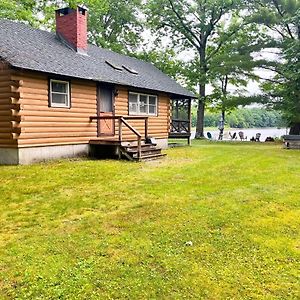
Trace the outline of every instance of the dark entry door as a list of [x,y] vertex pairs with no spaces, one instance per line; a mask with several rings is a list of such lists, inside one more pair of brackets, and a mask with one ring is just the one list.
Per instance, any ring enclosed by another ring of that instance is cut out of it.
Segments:
[[[98,116],[104,117],[109,116],[114,116],[114,87],[109,85],[99,85],[98,88],[97,96],[98,110]],[[115,123],[114,119],[105,118],[103,119],[98,120],[98,135],[101,136],[99,135],[113,136],[115,132]]]

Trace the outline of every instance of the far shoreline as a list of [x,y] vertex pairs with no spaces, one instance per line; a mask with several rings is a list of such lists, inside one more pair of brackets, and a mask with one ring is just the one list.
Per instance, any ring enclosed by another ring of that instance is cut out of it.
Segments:
[[[277,138],[281,138],[284,135],[288,134],[289,128],[266,127],[265,127],[261,128],[225,128],[224,131],[223,139],[226,140],[231,140],[229,133],[229,131],[232,135],[235,131],[237,135],[237,140],[239,140],[238,133],[240,131],[244,132],[245,136],[246,136],[248,141],[253,137],[255,137],[256,133],[261,133],[261,136],[260,141],[264,142],[267,137]],[[207,136],[207,132],[210,132],[213,140],[217,140],[218,138],[219,132],[218,128],[214,127],[205,127],[204,130],[204,134],[206,138]],[[194,139],[195,135],[196,128],[192,128],[192,139]]]

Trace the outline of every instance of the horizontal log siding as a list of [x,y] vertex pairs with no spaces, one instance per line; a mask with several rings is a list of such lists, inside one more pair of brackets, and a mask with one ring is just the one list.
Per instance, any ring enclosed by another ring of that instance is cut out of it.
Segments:
[[[96,115],[97,111],[96,86],[96,82],[83,81],[75,79],[71,80],[71,109],[48,107],[48,76],[44,74],[35,72],[19,71],[12,71],[2,68],[0,71],[0,147],[15,146],[23,147],[49,145],[60,145],[69,144],[88,143],[90,139],[95,139],[97,136],[97,121],[90,122],[89,117]],[[149,116],[148,133],[149,136],[159,138],[168,138],[170,119],[170,102],[167,94],[160,93],[158,97],[158,116]],[[115,115],[128,116],[128,88],[118,86],[118,95],[115,99]],[[127,122],[144,135],[144,122],[141,120],[130,120]],[[123,125],[123,140],[135,140],[136,136]],[[10,85],[12,80],[18,82],[22,83],[20,87]],[[116,135],[118,135],[118,127],[116,122]]]
[[17,95],[16,92],[18,87],[15,87],[11,80],[12,72],[10,68],[4,63],[0,61],[0,147],[11,148],[17,147],[17,142],[18,130],[13,127],[18,125],[14,122],[18,119],[15,116],[19,108],[19,106],[14,103],[15,101],[14,97]]
[[90,139],[94,139],[97,135],[97,128],[95,122],[90,122],[89,117],[96,114],[96,109],[97,105],[96,98],[96,83],[87,81],[75,80],[71,80],[71,108],[56,108],[48,106],[48,77],[43,74],[27,72],[19,72],[13,77],[23,81],[22,87],[20,89],[20,110],[19,115],[21,119],[20,128],[20,134],[18,138],[18,143],[19,147],[43,145],[58,145],[69,144],[88,143]]
[[[170,101],[168,95],[161,92],[158,97],[158,116],[149,116],[148,131],[148,136],[159,138],[168,138],[169,127],[170,121]],[[118,95],[115,99],[115,114],[118,115],[128,116],[128,89],[123,87],[118,87]],[[144,120],[128,120],[127,122],[140,132],[144,137]],[[123,139],[136,139],[135,135],[123,125]],[[118,127],[116,123],[116,132],[118,132]]]

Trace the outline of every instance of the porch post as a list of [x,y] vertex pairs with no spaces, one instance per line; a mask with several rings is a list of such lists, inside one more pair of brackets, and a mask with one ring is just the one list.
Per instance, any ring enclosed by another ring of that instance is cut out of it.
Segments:
[[188,127],[189,125],[188,131],[189,129],[189,135],[190,133],[188,140],[188,144],[190,147],[191,143],[191,130],[192,126],[191,119],[191,101],[193,100],[189,99],[188,100],[188,113],[189,123]]
[[138,136],[138,154],[137,152],[138,161],[142,160],[141,159],[141,136]]
[[118,128],[119,142],[122,142],[122,120],[120,116],[118,119]]
[[148,117],[146,117],[145,120],[145,139],[147,139],[148,135]]

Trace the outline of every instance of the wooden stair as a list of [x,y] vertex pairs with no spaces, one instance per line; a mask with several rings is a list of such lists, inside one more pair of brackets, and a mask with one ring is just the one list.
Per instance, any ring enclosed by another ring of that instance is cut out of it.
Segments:
[[[148,116],[90,116],[90,120],[99,120],[97,121],[108,119],[117,121],[118,127],[118,131],[116,135],[115,127],[110,137],[99,137],[89,141],[90,147],[90,154],[95,157],[111,156],[120,158],[125,158],[131,161],[142,161],[158,159],[166,155],[160,152],[162,149],[156,146],[155,139],[148,136]],[[144,124],[144,133],[142,134],[136,129],[128,123],[128,120],[141,120]],[[130,130],[132,134],[137,137],[133,141],[124,141],[122,128],[125,127]],[[101,128],[98,134],[101,135]],[[143,135],[144,141],[142,138]]]
[[121,155],[125,158],[131,161],[146,161],[155,160],[163,157],[167,154],[160,153],[162,149],[156,146],[156,145],[145,143],[141,145],[141,156],[139,160],[138,155],[138,149],[137,145],[133,144],[122,145],[120,148]]

